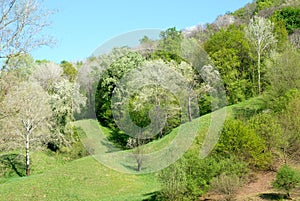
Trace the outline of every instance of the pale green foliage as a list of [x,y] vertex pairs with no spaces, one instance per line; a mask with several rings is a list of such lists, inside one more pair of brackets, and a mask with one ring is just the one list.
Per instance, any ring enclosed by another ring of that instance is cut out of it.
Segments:
[[258,94],[262,93],[261,92],[261,61],[262,57],[267,51],[269,49],[275,45],[277,41],[275,35],[273,34],[274,26],[274,25],[270,20],[255,16],[255,17],[250,20],[250,22],[246,28],[245,26],[245,34],[253,46],[257,55],[257,62],[258,84]]
[[78,83],[74,82],[75,77],[70,77],[64,78],[63,67],[57,64],[50,62],[42,63],[34,70],[30,80],[35,80],[47,91],[50,96],[50,102],[51,108],[54,114],[53,119],[55,123],[52,126],[52,133],[51,140],[53,144],[54,140],[56,145],[67,144],[70,139],[66,139],[66,134],[72,133],[72,129],[68,125],[68,123],[74,120],[74,113],[80,113],[82,107],[84,107],[86,103],[86,98],[80,92],[80,87]]
[[1,121],[5,125],[1,133],[1,137],[6,143],[1,145],[7,147],[5,148],[11,149],[24,148],[25,138],[29,131],[31,132],[30,141],[34,144],[41,142],[50,136],[49,128],[52,115],[53,114],[50,107],[49,102],[50,97],[39,85],[38,83],[27,82],[23,82],[18,85],[11,88],[10,92],[6,95],[2,103],[5,107],[6,113],[8,116]]
[[66,133],[67,125],[69,122],[74,120],[74,115],[73,117],[74,112],[80,113],[80,110],[81,106],[85,106],[86,100],[86,98],[81,94],[79,90],[79,86],[77,83],[73,83],[66,79],[62,79],[62,80],[56,83],[54,83],[53,90],[50,101],[51,107],[54,113],[54,117],[56,121],[56,125],[58,129],[58,133]]
[[31,79],[37,81],[46,91],[51,92],[53,89],[54,84],[58,82],[63,74],[63,69],[57,64],[50,62],[45,62],[47,63],[42,63],[37,66],[37,67],[33,72],[31,76]]
[[13,57],[8,60],[5,66],[5,69],[11,71],[13,70],[16,74],[19,79],[27,79],[30,74],[32,73],[32,69],[36,68],[36,64],[32,56],[28,54],[21,54],[17,56],[15,56]]
[[294,49],[290,48],[281,53],[282,54],[277,53],[273,53],[271,58],[266,62],[267,71],[266,73],[268,81],[270,84],[269,89],[269,93],[271,98],[275,99],[280,97],[286,94],[289,90],[294,89],[300,89],[300,67],[299,69],[300,61],[300,53]]
[[49,25],[46,18],[52,13],[45,9],[41,6],[39,1],[35,0],[13,0],[9,1],[5,0],[0,0],[0,27],[1,31],[0,42],[0,58],[4,58],[8,60],[17,56],[21,54],[27,53],[31,50],[37,47],[48,45],[52,43],[52,41],[48,39],[43,35],[41,33],[42,30]]
[[233,198],[234,193],[236,193],[236,192],[241,186],[243,182],[242,181],[238,176],[234,175],[227,175],[223,173],[223,174],[220,175],[212,179],[211,183],[211,187],[213,191],[225,196],[225,200],[232,200]]

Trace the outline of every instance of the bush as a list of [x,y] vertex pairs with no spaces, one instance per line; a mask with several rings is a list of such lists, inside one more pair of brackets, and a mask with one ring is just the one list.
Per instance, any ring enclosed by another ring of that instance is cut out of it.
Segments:
[[300,185],[300,177],[299,173],[294,170],[288,166],[286,165],[284,165],[278,170],[275,181],[272,183],[273,187],[279,190],[284,190],[287,194],[288,197],[290,197],[290,193],[292,189],[294,189],[299,183]]
[[279,149],[282,144],[282,129],[279,123],[278,122],[271,113],[262,113],[257,115],[256,115],[251,118],[248,123],[249,127],[253,129],[266,143],[266,147],[268,151],[270,151],[274,152]]
[[221,174],[221,175],[212,179],[211,186],[214,192],[219,193],[217,194],[225,195],[225,200],[232,200],[233,198],[233,194],[236,193],[236,192],[242,184],[243,183],[241,179],[237,176],[235,175],[231,175]]
[[256,134],[253,129],[243,125],[242,121],[236,120],[227,120],[224,125],[221,135],[220,139],[216,147],[216,153],[222,156],[226,157],[230,156],[234,156],[245,162],[250,164],[254,168],[261,169],[265,169],[269,168],[269,165],[272,161],[272,156],[266,149],[265,141]]
[[162,186],[161,197],[166,200],[193,200],[197,199],[211,189],[212,181],[217,179],[215,177],[222,175],[237,177],[239,182],[242,182],[248,174],[248,168],[246,163],[240,161],[236,158],[232,157],[228,158],[217,157],[211,156],[204,159],[199,159],[199,152],[190,150],[185,156],[175,163],[167,168],[161,171],[159,175],[160,180]]
[[183,200],[185,195],[187,182],[186,179],[185,168],[184,161],[181,159],[167,168],[163,170],[159,173],[159,178],[161,182],[162,186],[162,188],[160,196],[163,200]]
[[220,174],[220,167],[217,160],[214,158],[210,157],[203,159],[199,159],[199,158],[198,154],[195,154],[191,153],[186,156],[187,163],[186,161],[186,169],[185,167],[187,182],[187,194],[191,200],[198,198],[202,195],[206,193],[210,188],[210,183],[212,179],[216,176]]

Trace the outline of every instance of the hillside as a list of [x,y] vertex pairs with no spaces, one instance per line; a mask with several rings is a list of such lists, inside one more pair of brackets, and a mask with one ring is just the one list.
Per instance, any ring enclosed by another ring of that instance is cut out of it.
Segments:
[[[29,177],[15,178],[8,179],[0,184],[0,200],[10,201],[21,200],[121,200],[142,200],[151,197],[152,194],[160,190],[160,184],[157,180],[155,174],[137,175],[127,174],[118,172],[106,167],[95,160],[91,155],[65,164],[53,165],[51,169],[47,169],[47,164],[40,164],[39,168],[40,170],[44,168],[44,172],[39,174],[38,172],[34,175]],[[261,109],[258,105],[262,104],[261,99],[253,99],[246,102],[227,107],[227,112],[228,116],[234,116],[238,115],[240,111],[245,109],[251,113]],[[146,149],[151,150],[157,150],[167,145],[176,136],[176,129],[163,139],[154,141],[146,145]],[[193,121],[194,126],[203,126],[202,131],[207,130],[209,125],[210,113]],[[90,125],[92,120],[84,120],[77,123],[83,126]],[[89,127],[89,132],[97,130],[97,128]],[[109,129],[102,128],[108,136]],[[94,126],[98,127],[96,120]],[[43,161],[48,160],[43,157]],[[34,165],[38,162],[33,161]],[[202,137],[198,136],[197,139]]]

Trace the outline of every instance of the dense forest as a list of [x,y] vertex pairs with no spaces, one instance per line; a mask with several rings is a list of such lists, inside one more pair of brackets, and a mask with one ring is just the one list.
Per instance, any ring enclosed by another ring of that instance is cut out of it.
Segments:
[[[300,2],[296,0],[256,0],[235,11],[219,16],[214,22],[181,30],[171,27],[161,32],[158,40],[145,36],[139,39],[139,45],[134,47],[115,47],[108,53],[90,57],[82,61],[75,62],[63,61],[59,64],[46,60],[36,60],[28,53],[34,48],[53,43],[51,38],[32,37],[47,25],[35,0],[18,0],[10,1],[0,0],[0,56],[1,60],[0,79],[0,190],[0,200],[22,200],[22,196],[29,195],[28,200],[82,200],[82,195],[87,200],[137,200],[130,192],[126,198],[116,194],[103,198],[101,188],[97,195],[73,194],[63,195],[62,191],[52,190],[51,184],[43,189],[21,191],[18,187],[10,194],[15,178],[26,178],[16,182],[31,182],[26,180],[42,174],[47,178],[47,172],[54,168],[49,177],[62,169],[73,171],[77,163],[100,153],[94,138],[89,138],[93,126],[85,126],[82,122],[97,120],[96,128],[101,128],[103,132],[94,134],[106,139],[111,152],[115,153],[130,154],[134,163],[131,167],[125,167],[135,174],[150,173],[127,179],[154,179],[158,187],[141,190],[149,195],[138,200],[248,200],[248,194],[239,198],[240,191],[255,181],[255,175],[272,175],[269,191],[251,198],[249,200],[265,200],[300,199]],[[144,155],[157,152],[159,148],[163,149],[173,142],[179,143],[174,147],[181,152],[178,158],[167,155],[156,160],[150,160]],[[211,147],[206,145],[211,128],[218,139],[209,139]],[[207,148],[205,152],[205,157],[199,158],[199,150],[203,150],[203,146]],[[110,173],[106,169],[97,176],[102,177]],[[122,178],[124,173],[114,173],[114,177]],[[180,141],[183,145],[176,141],[176,135],[181,136]],[[120,166],[122,158],[114,158]],[[67,188],[62,180],[60,188]],[[51,15],[52,11],[45,11],[46,15]],[[39,186],[38,181],[34,181],[33,185]],[[85,169],[85,175],[90,171]]]

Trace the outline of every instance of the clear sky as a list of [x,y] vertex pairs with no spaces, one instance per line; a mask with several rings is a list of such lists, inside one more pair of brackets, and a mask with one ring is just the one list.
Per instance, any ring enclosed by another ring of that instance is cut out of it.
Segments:
[[159,29],[164,30],[171,27],[175,27],[179,30],[185,28],[201,23],[202,24],[213,22],[216,17],[229,11],[233,11],[253,1],[251,0],[157,0],[67,0],[44,0],[43,6],[52,9],[56,9],[59,11],[50,17],[51,26],[44,31],[55,38],[57,42],[53,48],[45,47],[34,50],[32,53],[35,59],[47,59],[52,61],[59,62],[63,60],[74,61],[82,60],[88,57],[100,46],[112,38],[121,34],[137,30],[146,29]]

